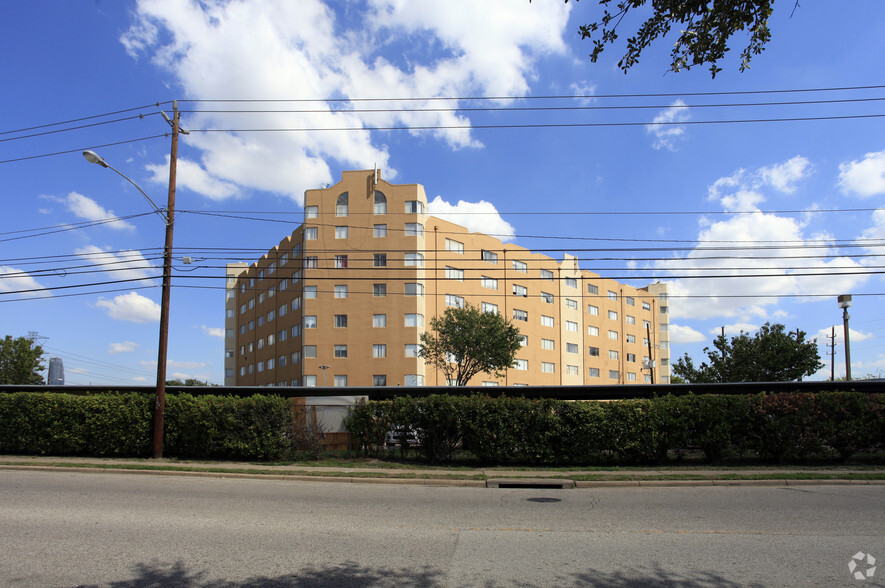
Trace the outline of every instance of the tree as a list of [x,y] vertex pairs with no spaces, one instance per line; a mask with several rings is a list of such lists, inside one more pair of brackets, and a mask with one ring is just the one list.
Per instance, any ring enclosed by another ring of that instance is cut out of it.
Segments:
[[765,323],[753,337],[743,331],[729,341],[724,335],[718,336],[714,342],[715,349],[705,348],[709,363],[705,362],[696,368],[687,353],[673,365],[673,373],[691,383],[758,382],[795,381],[819,371],[824,365],[820,360],[816,341],[805,341],[805,333],[798,329],[794,332],[786,332],[783,325]]
[[193,378],[188,378],[184,380],[178,379],[169,380],[165,381],[167,386],[215,386],[215,384],[211,384],[207,381],[203,381]]
[[[627,39],[627,51],[617,64],[624,72],[637,63],[642,52],[655,41],[668,35],[675,24],[680,32],[671,53],[670,71],[677,72],[699,65],[709,65],[712,77],[722,70],[717,64],[729,50],[728,41],[738,32],[747,31],[750,41],[740,54],[741,61],[740,72],[747,70],[752,57],[761,53],[771,37],[768,23],[774,0],[655,0],[651,2],[653,12],[633,36]],[[590,57],[594,64],[607,45],[612,44],[618,39],[618,28],[632,8],[636,14],[649,0],[618,0],[615,11],[609,12],[609,6],[613,0],[599,0],[605,8],[601,20],[580,26],[581,39],[591,39],[594,45]]]
[[44,380],[41,373],[44,367],[41,361],[43,350],[41,346],[34,344],[33,340],[23,337],[13,338],[8,335],[0,343],[0,384],[9,385],[26,385],[43,384]]
[[505,369],[512,366],[517,352],[521,346],[521,339],[518,328],[501,315],[482,311],[468,303],[464,308],[447,308],[442,317],[434,317],[430,322],[430,330],[422,334],[419,355],[442,372],[449,382],[453,381],[458,386],[465,386],[473,376],[479,373],[488,373],[497,377],[503,377]]

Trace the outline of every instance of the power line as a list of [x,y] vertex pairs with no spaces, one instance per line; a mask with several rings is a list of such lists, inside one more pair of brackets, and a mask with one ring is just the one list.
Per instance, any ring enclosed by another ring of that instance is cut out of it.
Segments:
[[160,138],[169,137],[169,133],[157,135],[149,136],[97,145],[93,145],[60,151],[20,157],[11,159],[0,160],[0,164],[10,163],[54,156],[81,152],[85,150],[92,150],[132,143]]
[[107,112],[105,113],[76,118],[57,122],[5,131],[0,131],[0,135],[12,134],[17,133],[24,132],[79,122],[121,114],[145,109],[153,107],[159,108],[160,106],[171,103],[170,100],[165,102],[158,102],[154,104],[142,106]]

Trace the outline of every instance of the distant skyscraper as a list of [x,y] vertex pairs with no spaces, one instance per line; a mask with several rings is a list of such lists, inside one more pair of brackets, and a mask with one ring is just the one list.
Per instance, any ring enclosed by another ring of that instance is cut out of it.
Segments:
[[64,385],[65,383],[63,359],[59,357],[52,357],[49,362],[49,372],[48,385]]

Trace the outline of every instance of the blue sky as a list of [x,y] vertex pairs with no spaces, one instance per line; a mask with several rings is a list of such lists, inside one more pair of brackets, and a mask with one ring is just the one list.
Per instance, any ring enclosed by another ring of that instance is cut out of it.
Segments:
[[670,38],[652,49],[626,75],[616,67],[624,45],[611,46],[594,65],[577,29],[595,18],[596,3],[555,1],[337,2],[270,0],[239,2],[34,0],[3,5],[0,179],[5,211],[0,222],[0,334],[18,336],[38,331],[49,354],[64,357],[68,383],[153,384],[155,377],[163,224],[139,193],[119,176],[85,161],[79,151],[92,148],[164,205],[168,180],[169,128],[157,113],[177,98],[189,136],[181,137],[168,375],[223,380],[223,264],[253,260],[297,226],[304,190],[336,182],[342,170],[378,167],[389,182],[424,184],[433,212],[555,257],[576,252],[584,268],[640,286],[657,279],[671,283],[672,356],[688,353],[697,360],[723,325],[728,334],[755,330],[768,320],[821,338],[821,356],[830,361],[823,336],[837,325],[836,376],[845,374],[837,294],[852,294],[852,374],[885,373],[882,255],[885,251],[885,38],[881,33],[885,8],[879,0],[858,0],[837,14],[824,3],[778,2],[771,20],[773,41],[745,73],[737,72],[741,38],[714,80],[705,68],[668,74]]

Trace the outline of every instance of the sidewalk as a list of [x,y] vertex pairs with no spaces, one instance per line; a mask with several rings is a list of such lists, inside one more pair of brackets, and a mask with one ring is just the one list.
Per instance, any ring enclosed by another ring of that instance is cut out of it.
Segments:
[[565,471],[541,468],[512,469],[502,468],[458,468],[448,469],[417,465],[411,467],[397,464],[386,467],[367,464],[361,467],[235,462],[216,462],[163,459],[156,460],[134,459],[36,456],[0,456],[0,470],[13,469],[192,476],[233,477],[350,483],[371,483],[439,486],[564,488],[670,486],[709,486],[742,485],[786,486],[816,484],[868,484],[885,485],[885,466],[758,467],[754,468],[699,467],[619,468]]

